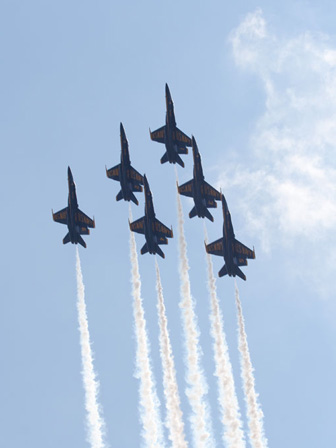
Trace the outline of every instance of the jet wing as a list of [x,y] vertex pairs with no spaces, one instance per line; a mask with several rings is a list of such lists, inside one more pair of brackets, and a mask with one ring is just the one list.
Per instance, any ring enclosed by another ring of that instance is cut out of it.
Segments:
[[[188,146],[192,147],[192,140],[187,135],[183,133],[180,129],[176,128],[176,129],[173,133],[173,138],[177,143]],[[187,148],[185,154],[189,153],[188,152]]]
[[137,220],[132,223],[129,224],[130,226],[131,231],[141,234],[143,234],[145,233],[144,224],[144,217],[141,218]]
[[131,167],[128,172],[128,178],[143,185],[144,184],[144,180],[143,176],[139,173],[133,168]]
[[214,188],[211,185],[204,181],[202,191],[204,196],[210,199],[219,200],[221,200],[221,194]]
[[217,208],[217,204],[215,200],[213,199],[208,199],[207,197],[206,202],[206,207],[209,208]]
[[206,246],[206,252],[210,254],[221,256],[223,256],[223,238],[221,238],[207,245]]
[[141,185],[139,184],[133,184],[131,188],[132,191],[137,192],[142,192],[143,190]]
[[164,236],[158,236],[157,240],[157,244],[161,245],[165,245],[168,244],[168,241],[166,237]]
[[164,143],[165,135],[165,130],[166,126],[164,126],[152,132],[150,132],[150,136],[152,140],[157,142]]
[[76,214],[76,223],[79,223],[87,227],[95,228],[95,221],[90,218],[84,213],[80,210],[78,209],[77,213]]
[[120,166],[121,166],[120,164],[108,170],[106,170],[106,174],[108,178],[115,180],[119,180],[120,178]]
[[233,243],[233,250],[238,259],[241,258],[246,258],[255,259],[255,253],[253,249],[253,251],[235,239]]
[[154,225],[154,229],[153,230],[157,235],[161,237],[162,236],[166,237],[171,238],[173,237],[173,233],[172,230],[167,227],[162,223],[159,220],[155,219],[153,225]]
[[248,263],[246,258],[238,258],[236,264],[238,266],[247,266]]
[[53,213],[53,220],[56,222],[64,224],[67,224],[67,219],[68,207],[65,208],[55,213]]
[[178,192],[182,195],[189,197],[193,197],[193,180],[189,180],[191,181],[185,183],[180,186],[178,186]]

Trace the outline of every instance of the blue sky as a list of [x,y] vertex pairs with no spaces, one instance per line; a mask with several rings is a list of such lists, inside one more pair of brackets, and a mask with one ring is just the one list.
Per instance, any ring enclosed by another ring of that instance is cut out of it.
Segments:
[[[141,446],[138,406],[138,384],[134,376],[134,341],[129,257],[128,204],[115,202],[118,185],[106,178],[105,169],[120,162],[119,122],[123,122],[129,143],[132,166],[149,177],[158,219],[177,230],[174,168],[159,163],[164,148],[149,139],[148,129],[163,126],[165,114],[164,85],[168,82],[174,102],[178,127],[196,137],[207,181],[224,189],[238,240],[255,247],[257,258],[244,269],[248,282],[239,284],[253,364],[270,447],[329,447],[334,437],[335,309],[334,285],[336,206],[335,122],[336,118],[336,37],[334,33],[335,5],[331,2],[234,2],[123,2],[3,1],[0,6],[1,109],[0,116],[2,232],[0,337],[2,358],[0,400],[1,446],[56,447],[87,446],[76,307],[75,248],[61,243],[67,229],[52,222],[51,211],[65,207],[67,199],[67,165],[72,167],[81,209],[96,219],[96,227],[86,239],[88,248],[80,251],[92,341],[109,447]],[[209,384],[209,396],[217,446],[222,446],[212,348],[209,330],[209,306],[202,220],[186,219],[193,203],[183,197],[192,291],[197,304],[204,368]],[[185,386],[179,296],[177,238],[165,248],[166,260],[159,260],[187,432],[191,441],[188,423],[189,406],[184,393]],[[164,411],[157,325],[154,257],[140,256],[143,296],[158,394]],[[239,373],[233,279],[223,278],[217,282],[240,404],[246,416]],[[210,241],[220,237],[222,221],[220,209],[214,211],[215,224],[207,223]],[[180,183],[192,177],[192,157],[187,156],[185,169],[178,169]],[[135,220],[143,215],[143,198],[132,209]],[[216,271],[223,265],[221,259],[213,259]],[[139,250],[144,240],[139,236],[137,242]]]

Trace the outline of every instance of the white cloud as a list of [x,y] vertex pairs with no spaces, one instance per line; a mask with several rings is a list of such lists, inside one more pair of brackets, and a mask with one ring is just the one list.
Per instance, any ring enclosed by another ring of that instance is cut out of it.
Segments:
[[[234,59],[238,67],[254,74],[261,80],[265,91],[265,111],[258,121],[250,140],[251,156],[247,161],[240,161],[240,166],[228,167],[220,177],[219,182],[224,187],[224,192],[232,189],[239,193],[240,204],[251,230],[261,235],[264,248],[269,248],[277,239],[286,240],[301,237],[317,241],[336,229],[336,47],[326,35],[306,33],[290,38],[279,37],[274,32],[270,32],[262,12],[259,8],[255,13],[248,14],[244,21],[233,31],[230,38]],[[227,173],[230,169],[230,181]]]

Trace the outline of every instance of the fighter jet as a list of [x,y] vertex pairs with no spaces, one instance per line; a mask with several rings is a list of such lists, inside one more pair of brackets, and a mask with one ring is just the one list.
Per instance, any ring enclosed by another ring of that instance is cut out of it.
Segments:
[[205,181],[204,178],[201,161],[201,157],[194,137],[192,135],[192,145],[194,164],[193,175],[193,179],[186,183],[178,187],[178,192],[183,195],[193,198],[195,205],[189,214],[190,219],[196,216],[203,218],[206,217],[213,222],[213,217],[207,208],[216,208],[217,204],[216,201],[221,199],[221,194]]
[[165,256],[159,245],[168,244],[167,238],[173,238],[173,231],[156,219],[153,205],[152,196],[146,176],[144,176],[145,204],[145,216],[129,224],[132,231],[145,235],[146,242],[141,250],[141,254],[144,254],[148,252],[152,254],[157,254],[164,258]]
[[192,145],[191,139],[179,129],[177,129],[174,111],[174,105],[167,83],[165,87],[166,93],[166,125],[152,132],[150,131],[150,136],[152,140],[160,143],[164,143],[166,148],[166,152],[161,159],[162,164],[167,162],[172,163],[177,163],[182,167],[184,167],[184,163],[179,155],[180,154],[188,154],[188,148],[186,147]]
[[115,180],[120,182],[121,189],[116,198],[117,202],[123,199],[126,201],[132,200],[138,206],[138,201],[133,193],[134,192],[142,192],[142,186],[144,182],[143,176],[136,171],[131,165],[129,154],[128,142],[126,136],[122,123],[120,123],[121,156],[121,163],[112,168],[108,170],[106,168],[106,174],[108,178]]
[[79,209],[76,194],[76,187],[70,167],[68,167],[68,186],[69,190],[68,203],[67,207],[55,213],[52,212],[53,220],[59,223],[67,225],[69,231],[63,240],[63,244],[66,244],[70,242],[73,244],[80,244],[86,249],[86,244],[81,236],[90,234],[89,228],[95,228],[95,221],[90,218]]
[[224,257],[225,263],[218,274],[221,277],[227,275],[235,277],[236,275],[246,281],[246,277],[239,268],[239,266],[247,266],[247,259],[255,259],[255,252],[254,248],[253,251],[235,239],[235,236],[232,224],[231,217],[224,195],[222,195],[222,204],[224,220],[223,229],[223,237],[205,246],[207,253]]

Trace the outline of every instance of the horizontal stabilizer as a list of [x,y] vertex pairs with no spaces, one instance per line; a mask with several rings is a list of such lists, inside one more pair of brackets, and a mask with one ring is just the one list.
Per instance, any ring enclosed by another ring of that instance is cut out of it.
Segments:
[[148,252],[148,246],[146,242],[143,247],[141,249],[141,254],[144,254]]
[[214,218],[213,217],[207,208],[205,208],[205,215],[212,223],[214,220]]
[[132,201],[137,205],[139,204],[138,200],[137,199],[133,193],[131,192],[130,191],[130,196]]
[[78,243],[84,247],[85,248],[86,248],[86,244],[83,239],[79,234],[78,236]]
[[70,233],[66,233],[68,234],[64,237],[63,242],[63,244],[66,244],[70,242]]
[[190,212],[189,214],[189,218],[192,218],[196,216],[197,214],[196,207],[194,206]]
[[242,271],[237,267],[239,266],[235,266],[235,274],[243,280],[246,281],[246,277]]
[[179,164],[183,169],[185,165],[184,164],[184,163],[178,154],[176,154],[176,163]]
[[167,151],[160,160],[161,164],[163,164],[167,162],[168,162],[168,156]]
[[225,264],[224,265],[220,270],[218,274],[220,278],[221,277],[222,277],[228,274],[227,268]]
[[121,191],[117,194],[116,199],[116,201],[119,201],[123,199],[124,198],[122,190],[119,190]]
[[157,245],[156,249],[156,253],[164,259],[165,257],[165,255],[159,246]]

